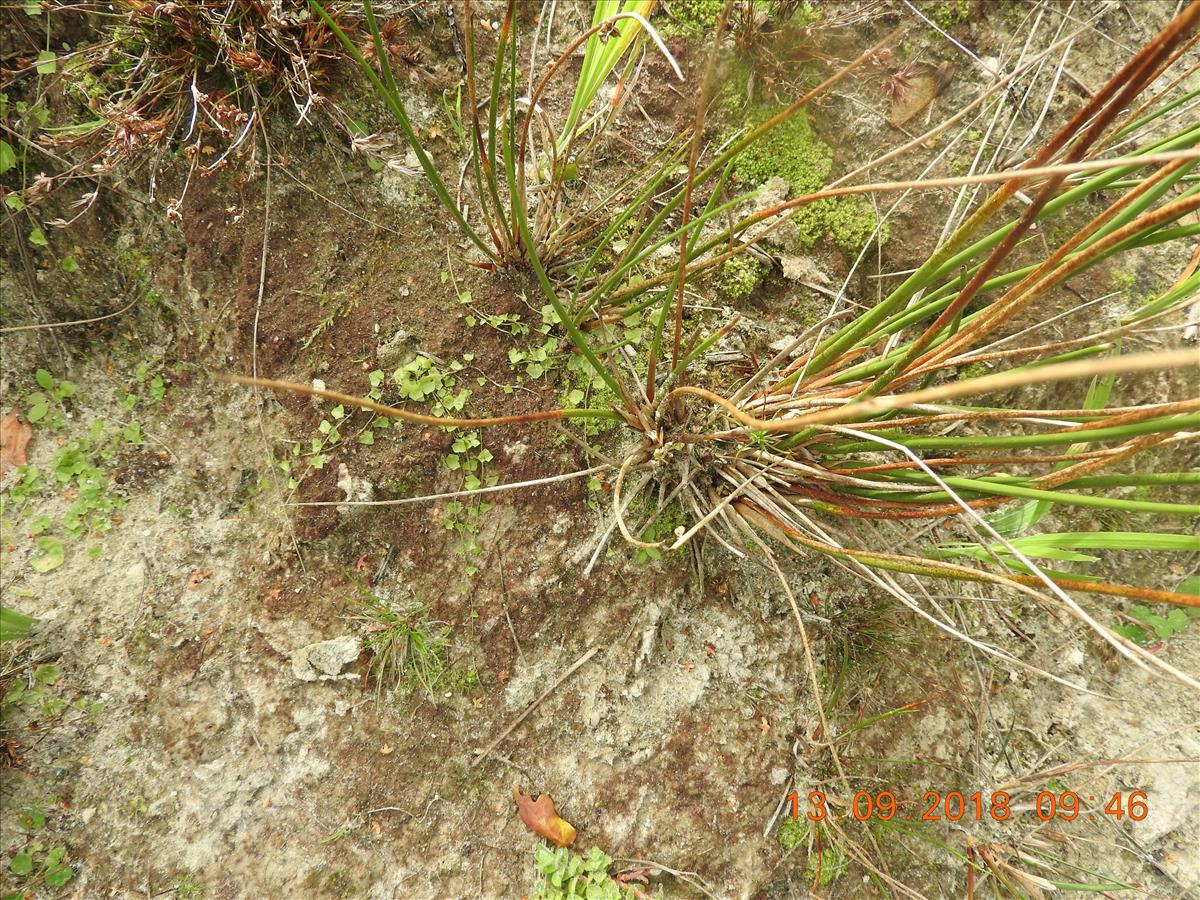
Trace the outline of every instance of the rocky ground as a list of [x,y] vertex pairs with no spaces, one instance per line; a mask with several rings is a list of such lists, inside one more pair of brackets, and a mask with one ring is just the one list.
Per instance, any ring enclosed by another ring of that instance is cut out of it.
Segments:
[[[665,897],[808,897],[882,894],[880,878],[788,830],[788,793],[838,792],[790,604],[771,571],[706,542],[701,553],[646,559],[610,540],[584,573],[611,520],[586,478],[491,495],[486,503],[347,506],[338,502],[459,490],[463,474],[444,465],[454,439],[434,428],[373,430],[358,414],[339,420],[330,404],[215,382],[211,374],[255,372],[365,392],[369,372],[431,359],[472,389],[472,410],[484,414],[554,407],[563,383],[526,378],[509,365],[513,336],[468,324],[463,289],[476,309],[535,320],[531,283],[464,267],[449,222],[414,175],[370,168],[327,131],[278,119],[255,154],[188,184],[185,160],[163,166],[152,201],[134,180],[109,193],[43,251],[6,228],[0,279],[5,327],[126,312],[91,325],[3,333],[2,412],[53,395],[26,448],[44,482],[7,471],[2,569],[4,604],[39,618],[31,638],[0,650],[5,695],[0,750],[0,893],[41,897],[524,897],[535,888],[534,837],[515,815],[512,788],[549,793],[579,839],[617,858],[613,871],[647,870]],[[842,837],[898,882],[927,897],[963,896],[968,856],[982,846],[1020,871],[1153,897],[1192,897],[1200,884],[1200,710],[1195,695],[1109,657],[1085,629],[1030,605],[962,593],[941,598],[969,634],[1005,644],[1067,685],[979,656],[823,559],[780,557],[795,595],[803,600],[835,744],[853,790],[893,793],[911,822],[891,829],[844,822]],[[759,353],[827,301],[810,285],[841,284],[853,259],[828,239],[795,260],[801,279],[769,278],[747,302],[736,350]],[[361,640],[379,632],[364,618],[374,603],[421,606],[413,621],[449,633],[430,680],[378,692]],[[1174,10],[1175,3],[1072,6],[1075,19],[1093,21],[1070,58],[1069,78],[1093,88]],[[845,85],[811,116],[839,171],[902,140],[867,85]],[[506,482],[543,478],[590,465],[576,438],[548,426],[509,426],[483,435],[487,470]],[[986,60],[1010,60],[1020,21],[997,4],[973,4],[951,32]],[[1009,821],[921,821],[930,793],[1004,791],[1016,797]],[[904,206],[871,273],[904,267],[936,239],[921,224],[951,197]],[[648,73],[646,111],[626,110],[613,140],[644,144],[672,133],[660,70]],[[958,73],[927,115],[945,115],[987,79],[956,47],[926,33],[910,38]],[[1077,821],[1040,823],[1032,807],[1039,790],[1078,793],[1086,808]],[[1200,671],[1200,624],[1176,634],[1160,651],[1184,671]],[[827,37],[859,53],[889,23],[856,22]],[[1103,810],[1115,795],[1143,791],[1149,814],[1137,821]],[[437,94],[413,88],[423,124],[438,121]],[[565,5],[551,39],[564,47],[580,14]],[[1065,83],[1050,119],[1077,103],[1079,87]],[[851,291],[869,301],[876,283],[860,272]],[[183,196],[179,222],[167,220],[164,198]],[[1128,277],[1152,281],[1159,261],[1149,259]],[[521,724],[506,728],[553,686]],[[330,444],[324,421],[347,436]],[[1146,566],[1131,553],[1113,565]]]

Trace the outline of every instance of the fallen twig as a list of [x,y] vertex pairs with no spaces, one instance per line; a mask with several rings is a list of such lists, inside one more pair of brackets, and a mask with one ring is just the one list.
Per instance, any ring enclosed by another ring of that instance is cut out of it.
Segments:
[[602,647],[594,646],[586,652],[549,687],[538,697],[520,714],[484,749],[469,763],[469,768],[474,768],[485,758],[527,718],[530,713],[535,709],[552,693],[575,672],[580,668],[599,651]]

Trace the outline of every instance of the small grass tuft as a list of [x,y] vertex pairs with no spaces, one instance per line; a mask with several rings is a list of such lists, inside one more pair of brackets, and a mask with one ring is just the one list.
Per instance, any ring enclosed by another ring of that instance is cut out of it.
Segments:
[[448,690],[461,693],[478,683],[478,673],[473,669],[458,669],[449,662],[451,626],[446,623],[429,619],[427,606],[419,602],[396,605],[373,594],[362,585],[356,583],[361,597],[361,611],[354,616],[364,629],[363,647],[371,653],[370,673],[376,684],[377,697],[382,698],[383,691],[390,690],[401,696],[408,696],[420,689],[432,702],[439,691]]

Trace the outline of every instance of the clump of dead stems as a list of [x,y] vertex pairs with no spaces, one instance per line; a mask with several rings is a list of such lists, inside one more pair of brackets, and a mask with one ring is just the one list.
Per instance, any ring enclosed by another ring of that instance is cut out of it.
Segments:
[[[103,11],[85,5],[43,4],[18,20],[32,45],[59,46],[56,35],[94,28],[99,37],[61,52],[47,50],[18,59],[16,68],[4,73],[17,108],[6,133],[30,159],[21,169],[43,170],[52,162],[56,174],[18,185],[14,193],[28,207],[42,200],[51,184],[64,185],[81,178],[96,183],[106,176],[129,178],[149,168],[151,183],[161,164],[177,149],[190,161],[190,173],[220,169],[238,150],[257,149],[266,113],[288,98],[296,124],[311,120],[317,110],[346,131],[347,116],[323,94],[337,45],[331,28],[301,5],[242,0],[227,3],[122,1]],[[180,216],[181,197],[167,205],[170,219]],[[87,194],[89,208],[99,192]]]

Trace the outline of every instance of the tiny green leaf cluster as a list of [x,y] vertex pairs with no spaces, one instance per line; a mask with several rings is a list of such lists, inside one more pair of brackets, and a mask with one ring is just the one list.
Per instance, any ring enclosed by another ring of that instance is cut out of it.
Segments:
[[1125,615],[1136,621],[1113,625],[1114,632],[1142,646],[1147,646],[1158,641],[1168,641],[1185,628],[1194,619],[1200,617],[1200,609],[1175,607],[1164,615],[1160,615],[1148,606],[1138,605],[1129,610]]
[[41,423],[53,429],[63,428],[66,409],[63,401],[75,395],[77,390],[74,384],[65,380],[56,380],[46,369],[38,369],[35,374],[35,381],[41,390],[33,392],[24,399],[29,408],[25,416],[29,423]]
[[[55,451],[48,471],[33,463],[18,467],[18,480],[0,500],[6,528],[41,496],[53,492],[69,498],[69,506],[59,522],[44,514],[30,518],[25,532],[34,540],[34,551],[28,562],[40,575],[54,570],[65,561],[66,549],[57,531],[72,539],[108,532],[119,519],[116,514],[126,501],[113,487],[109,472],[122,448],[145,444],[141,423],[133,418],[114,425],[102,419],[93,420],[84,433],[68,440]],[[38,369],[34,377],[38,388],[24,398],[27,421],[37,428],[57,432],[68,431],[68,423],[73,414],[77,387],[70,381],[58,379],[45,369]],[[121,412],[131,415],[147,397],[157,403],[164,398],[168,385],[161,375],[150,377],[147,363],[139,364],[134,373],[135,387],[118,402]]]
[[[687,520],[683,510],[679,503],[676,501],[669,504],[651,518],[650,522],[640,535],[640,539],[647,542],[655,542],[661,540],[670,540],[677,528],[685,524]],[[639,564],[660,560],[666,551],[662,548],[650,547],[640,547],[635,550],[634,560]],[[647,508],[646,512],[653,511]]]
[[[67,862],[67,849],[62,846],[49,848],[42,841],[32,840],[10,858],[7,867],[10,874],[23,881],[23,887],[4,896],[1,900],[19,900],[31,895],[30,888],[38,881],[50,888],[62,888],[75,876],[75,871]],[[19,827],[27,832],[36,832],[46,825],[46,815],[40,807],[33,806],[20,811],[16,817]]]
[[98,701],[89,701],[83,698],[70,701],[63,697],[61,685],[62,671],[57,665],[43,664],[36,667],[30,676],[16,679],[0,699],[0,718],[7,716],[10,712],[20,709],[35,714],[40,718],[47,721],[55,719],[70,707],[87,716],[94,715],[101,711],[103,704]]
[[[552,306],[545,304],[541,309],[541,323],[535,331],[543,337],[540,344],[531,345],[525,348],[510,347],[507,353],[510,365],[513,370],[523,373],[524,377],[536,380],[554,371],[561,363],[563,354],[560,337],[550,334],[557,320]],[[515,336],[531,334],[529,326],[521,325],[520,329],[510,332]],[[505,393],[512,393],[514,389],[512,385],[504,385]],[[524,381],[522,376],[517,383]]]
[[632,887],[620,885],[607,873],[613,859],[594,846],[585,857],[566,848],[551,849],[543,843],[535,849],[535,863],[541,879],[530,896],[531,900],[572,900],[577,897],[586,900],[633,900],[639,896],[639,891]]
[[444,460],[447,469],[464,472],[464,489],[475,490],[486,484],[492,487],[499,478],[495,475],[484,475],[483,467],[494,459],[493,454],[483,446],[478,431],[469,431],[457,436],[451,446],[451,451]]
[[[464,560],[464,574],[469,577],[477,574],[478,568],[474,560],[483,551],[478,539],[480,531],[480,517],[492,508],[492,504],[486,502],[464,503],[458,500],[448,501],[443,510],[443,524],[446,529],[454,533],[457,539],[452,549],[453,554]],[[488,484],[495,483],[497,477],[489,475]],[[478,483],[478,477],[468,474],[468,478]],[[478,484],[466,489],[474,491]]]
[[[458,376],[475,357],[467,352],[460,360],[453,360],[444,367],[428,356],[420,355],[393,371],[390,378],[379,368],[368,373],[369,389],[365,394],[369,399],[382,403],[390,401],[397,393],[402,400],[429,404],[429,413],[439,416],[453,416],[462,412],[471,394],[470,389],[459,385]],[[318,433],[306,441],[295,441],[275,464],[288,478],[289,490],[297,488],[305,473],[298,465],[303,462],[317,471],[329,464],[331,451],[343,441],[343,429],[352,410],[339,403],[333,406],[317,426]],[[389,428],[401,429],[406,423],[377,414],[357,429],[353,436],[360,445],[374,445],[378,433]],[[476,444],[471,449],[476,451],[469,460],[447,458],[447,467],[474,473],[480,463],[490,461],[491,454]],[[473,474],[468,477],[467,490],[479,487],[483,482]],[[393,397],[385,397],[385,388],[394,392]]]

